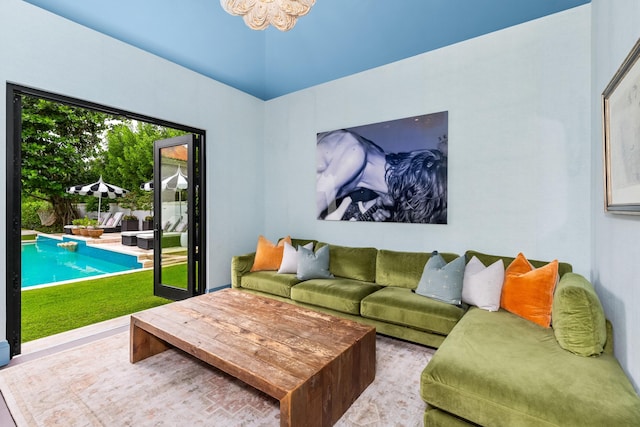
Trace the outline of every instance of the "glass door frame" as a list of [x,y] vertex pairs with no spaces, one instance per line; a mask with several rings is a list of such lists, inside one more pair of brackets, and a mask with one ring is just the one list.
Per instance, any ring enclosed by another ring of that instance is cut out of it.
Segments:
[[[21,125],[22,119],[21,96],[32,96],[69,105],[93,110],[165,127],[181,130],[201,136],[203,142],[207,133],[204,130],[101,104],[14,83],[6,82],[6,184],[5,207],[6,221],[5,225],[6,241],[6,276],[5,303],[6,323],[5,336],[9,346],[10,358],[21,353],[21,196]],[[201,258],[201,284],[205,285],[205,239],[206,231],[203,212],[200,233],[201,246],[198,251]],[[201,152],[201,176],[205,177],[204,146]],[[201,191],[204,196],[204,185]],[[204,207],[204,197],[202,201]]]
[[[204,135],[189,134],[168,139],[154,142],[154,295],[174,300],[180,300],[204,293],[206,283],[204,279],[204,261],[205,248],[202,230],[206,229],[204,225],[205,218],[204,183]],[[167,148],[186,145],[187,151],[187,157],[186,161],[187,171],[186,178],[188,183],[187,188],[187,284],[186,289],[163,282],[162,271],[163,249],[162,245],[163,225],[166,221],[163,217],[163,193],[162,183],[167,177],[162,175],[163,165],[163,157],[161,152]]]

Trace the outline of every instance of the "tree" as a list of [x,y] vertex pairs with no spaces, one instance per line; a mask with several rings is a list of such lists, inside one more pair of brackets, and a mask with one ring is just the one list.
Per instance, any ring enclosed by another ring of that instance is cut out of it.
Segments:
[[106,134],[107,146],[105,153],[98,161],[97,167],[102,173],[105,180],[134,192],[140,193],[139,185],[153,178],[153,145],[154,141],[173,137],[185,134],[184,131],[163,127],[143,122],[124,121],[112,127]]
[[24,96],[22,100],[22,142],[21,147],[22,165],[22,193],[24,198],[28,196],[47,201],[52,205],[58,225],[70,224],[77,214],[73,206],[73,196],[66,193],[66,188],[73,185],[92,182],[98,178],[90,172],[91,160],[102,154],[101,137],[108,128],[108,120],[112,119],[107,114],[29,96]]

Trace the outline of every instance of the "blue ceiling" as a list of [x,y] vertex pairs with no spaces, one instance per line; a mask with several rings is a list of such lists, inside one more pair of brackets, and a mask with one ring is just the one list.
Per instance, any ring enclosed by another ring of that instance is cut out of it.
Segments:
[[223,11],[218,0],[24,0],[30,3],[86,26],[265,100],[339,78],[554,13],[588,3],[591,0],[318,0],[308,15],[300,18],[295,28],[283,33],[271,27],[263,31],[249,30],[240,17],[232,16]]

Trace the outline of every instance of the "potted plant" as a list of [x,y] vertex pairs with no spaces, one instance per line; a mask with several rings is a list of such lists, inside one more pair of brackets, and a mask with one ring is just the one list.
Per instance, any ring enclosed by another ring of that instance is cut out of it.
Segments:
[[145,216],[142,222],[142,230],[153,230],[153,216],[152,212],[153,204],[151,196],[151,193],[145,192],[137,197],[136,201],[138,209],[144,210],[148,210],[150,215]]
[[80,218],[72,220],[72,225],[75,227],[71,228],[71,230],[73,235],[79,235],[81,234],[80,230],[82,229],[80,228],[84,228],[83,222],[84,220]]
[[146,216],[143,221],[142,226],[142,230],[152,230],[153,228],[153,216]]
[[87,219],[86,232],[89,237],[94,238],[100,238],[104,231],[103,229],[97,227],[97,225],[98,221],[93,219]]
[[84,218],[77,219],[72,221],[72,224],[76,226],[72,231],[73,234],[78,235],[84,236],[88,236],[87,227],[90,225],[91,221],[86,215]]
[[137,216],[133,215],[133,211],[137,205],[137,197],[135,193],[131,192],[125,195],[120,203],[121,206],[126,209],[129,209],[129,214],[124,216],[121,223],[121,231],[135,231],[139,230],[139,222]]
[[121,230],[124,231],[135,231],[139,230],[139,222],[137,216],[133,215],[124,215],[121,224]]

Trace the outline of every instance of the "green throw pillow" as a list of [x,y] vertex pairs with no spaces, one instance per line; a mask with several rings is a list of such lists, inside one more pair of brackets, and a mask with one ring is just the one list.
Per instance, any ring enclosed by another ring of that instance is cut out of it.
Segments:
[[329,246],[323,246],[314,253],[313,251],[302,246],[299,246],[298,250],[297,271],[297,278],[301,280],[308,280],[318,278],[334,278],[333,274],[330,273],[329,268],[329,259],[330,254],[329,250]]
[[602,353],[607,339],[606,320],[602,305],[591,283],[582,276],[574,273],[566,273],[556,287],[552,307],[552,325],[556,339],[562,348],[580,356],[594,356]]
[[425,265],[422,277],[415,292],[418,294],[450,304],[461,305],[461,299],[465,266],[465,260],[464,256],[459,257],[447,264],[443,257],[435,251]]

